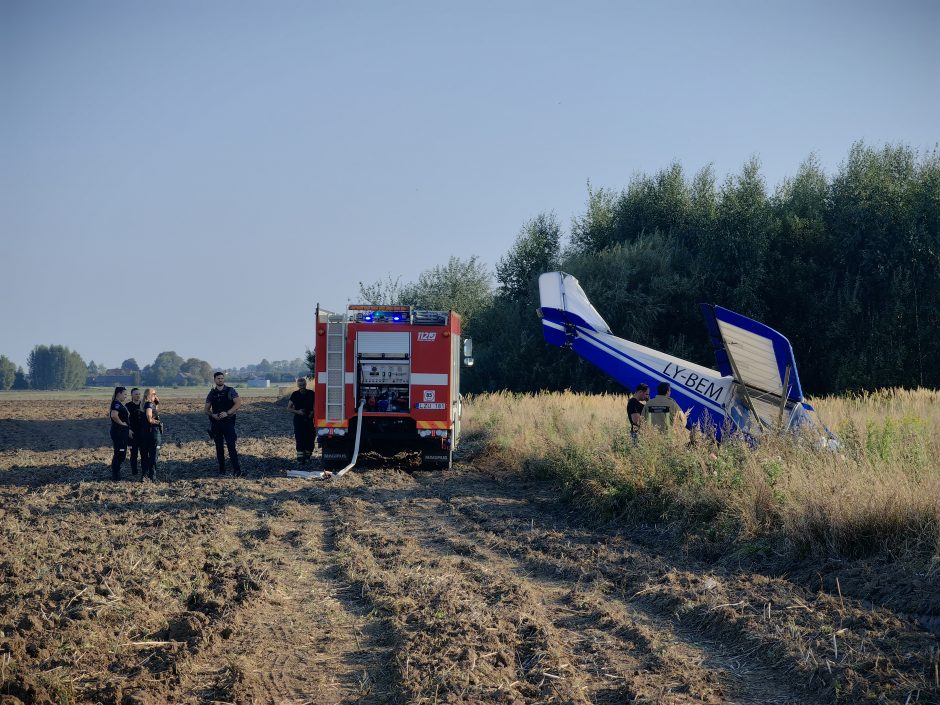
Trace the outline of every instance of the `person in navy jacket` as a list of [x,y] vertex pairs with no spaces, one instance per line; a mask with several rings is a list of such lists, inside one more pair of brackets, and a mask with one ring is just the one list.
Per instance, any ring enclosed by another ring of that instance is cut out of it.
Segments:
[[242,474],[236,447],[237,436],[235,428],[236,414],[241,405],[241,399],[235,389],[224,384],[224,372],[218,371],[214,374],[215,385],[206,397],[205,412],[209,418],[211,433],[216,446],[217,457],[220,473],[225,473],[223,442],[227,449],[232,467],[234,476],[238,477]]
[[126,387],[118,386],[114,388],[109,415],[111,421],[110,434],[114,450],[111,464],[112,480],[117,481],[121,479],[120,468],[126,458],[129,427],[129,413],[127,408],[124,404],[126,397]]
[[148,479],[152,482],[156,481],[156,469],[160,447],[162,442],[162,432],[163,428],[159,417],[157,393],[154,388],[147,388],[144,393],[139,431],[135,435],[138,439],[141,457],[141,467],[142,481]]

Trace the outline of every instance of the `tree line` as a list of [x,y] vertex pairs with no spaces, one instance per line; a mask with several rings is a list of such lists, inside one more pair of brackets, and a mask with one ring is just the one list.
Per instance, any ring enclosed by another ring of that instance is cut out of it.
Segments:
[[[16,389],[65,390],[81,388],[88,384],[115,385],[115,378],[122,378],[121,384],[159,386],[194,386],[211,384],[215,369],[206,361],[193,357],[185,359],[174,351],[162,351],[152,363],[141,368],[134,358],[125,359],[118,368],[109,368],[92,360],[86,364],[78,352],[61,345],[36,345],[27,358],[27,372],[4,355],[0,355],[0,390]],[[224,370],[231,379],[245,379],[257,376],[267,377],[275,381],[288,381],[308,371],[303,357],[292,360],[270,362],[264,358],[259,364]]]
[[[716,303],[763,322],[785,334],[793,344],[802,385],[812,395],[887,387],[940,387],[940,251],[940,152],[919,154],[906,145],[870,146],[857,142],[833,176],[825,173],[814,156],[805,159],[794,176],[769,191],[755,158],[719,183],[710,166],[689,177],[677,162],[653,174],[637,174],[623,190],[588,188],[585,210],[574,217],[566,234],[555,213],[546,210],[524,224],[492,272],[479,257],[454,258],[421,274],[414,283],[391,277],[359,287],[363,303],[390,303],[457,311],[463,315],[465,334],[474,338],[476,365],[464,373],[467,391],[607,390],[613,383],[579,357],[545,345],[537,315],[539,273],[560,269],[576,276],[592,302],[617,335],[713,368],[715,360],[696,306],[700,302]],[[70,388],[83,385],[88,371],[77,352],[56,345],[36,347],[30,355],[28,374],[0,355],[0,388]],[[138,373],[143,384],[203,384],[212,379],[209,363],[167,351],[141,370],[131,358],[120,369]],[[304,358],[227,370],[231,374],[289,379],[313,363],[310,351]]]
[[613,382],[574,355],[545,345],[537,315],[539,273],[560,269],[576,276],[595,307],[619,336],[714,368],[716,362],[696,305],[700,302],[716,303],[763,322],[787,335],[793,346],[803,387],[812,395],[893,386],[940,386],[940,245],[940,154],[935,150],[922,156],[904,144],[876,148],[857,142],[835,174],[827,176],[814,156],[805,159],[795,175],[769,191],[755,158],[719,183],[710,166],[689,177],[677,162],[653,174],[637,174],[623,190],[588,188],[586,208],[573,219],[567,237],[554,212],[544,212],[525,223],[492,274],[475,256],[430,269],[410,284],[392,278],[359,287],[364,302],[406,304],[435,309],[453,308],[464,315],[464,333],[474,338],[475,366],[464,375],[468,391],[609,390]]

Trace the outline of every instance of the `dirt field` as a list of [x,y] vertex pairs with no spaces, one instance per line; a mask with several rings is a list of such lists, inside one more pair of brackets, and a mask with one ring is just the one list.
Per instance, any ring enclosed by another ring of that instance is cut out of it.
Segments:
[[[832,574],[787,576],[711,563],[684,554],[652,528],[638,534],[572,514],[549,486],[493,466],[470,436],[451,472],[426,474],[409,467],[366,467],[330,484],[286,479],[294,451],[283,400],[249,399],[237,420],[245,478],[218,477],[199,399],[167,399],[161,412],[169,426],[156,485],[132,480],[111,483],[105,401],[0,400],[0,630],[0,703],[162,703],[757,703],[940,703],[940,644],[933,623],[864,601],[853,593],[867,567],[855,564],[834,587]],[[909,589],[919,605],[939,591],[936,573],[915,578]]]

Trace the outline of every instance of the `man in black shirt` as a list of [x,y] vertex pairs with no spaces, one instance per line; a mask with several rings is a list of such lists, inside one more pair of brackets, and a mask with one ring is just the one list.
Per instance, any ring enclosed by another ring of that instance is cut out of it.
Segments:
[[130,461],[132,475],[137,475],[138,461],[140,450],[137,437],[140,427],[142,413],[141,410],[141,394],[139,388],[134,387],[131,391],[131,402],[127,403],[126,407],[129,413],[129,439]]
[[643,382],[637,385],[634,395],[629,399],[627,410],[631,428],[631,438],[635,446],[638,442],[638,434],[642,421],[642,416],[645,404],[649,398],[649,386]]
[[305,377],[298,377],[297,382],[298,389],[291,394],[287,408],[294,416],[293,421],[296,449],[296,458],[299,464],[303,466],[310,460],[314,449],[315,439],[315,431],[313,421],[315,394],[313,390],[307,389],[307,381]]
[[236,390],[224,384],[224,373],[220,371],[214,374],[215,385],[210,391],[206,399],[205,412],[209,418],[213,438],[215,442],[220,473],[224,473],[224,456],[223,443],[227,447],[234,477],[242,476],[236,446],[235,415],[241,404],[241,400]]

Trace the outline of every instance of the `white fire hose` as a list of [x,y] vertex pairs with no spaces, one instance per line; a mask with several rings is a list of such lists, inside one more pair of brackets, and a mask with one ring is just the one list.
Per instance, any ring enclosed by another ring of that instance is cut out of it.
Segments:
[[342,469],[335,473],[326,470],[316,471],[291,470],[287,472],[287,477],[298,477],[306,479],[315,479],[322,480],[339,478],[355,466],[358,456],[362,426],[362,414],[365,402],[364,398],[358,407],[357,433],[355,438],[353,455],[349,464]]

